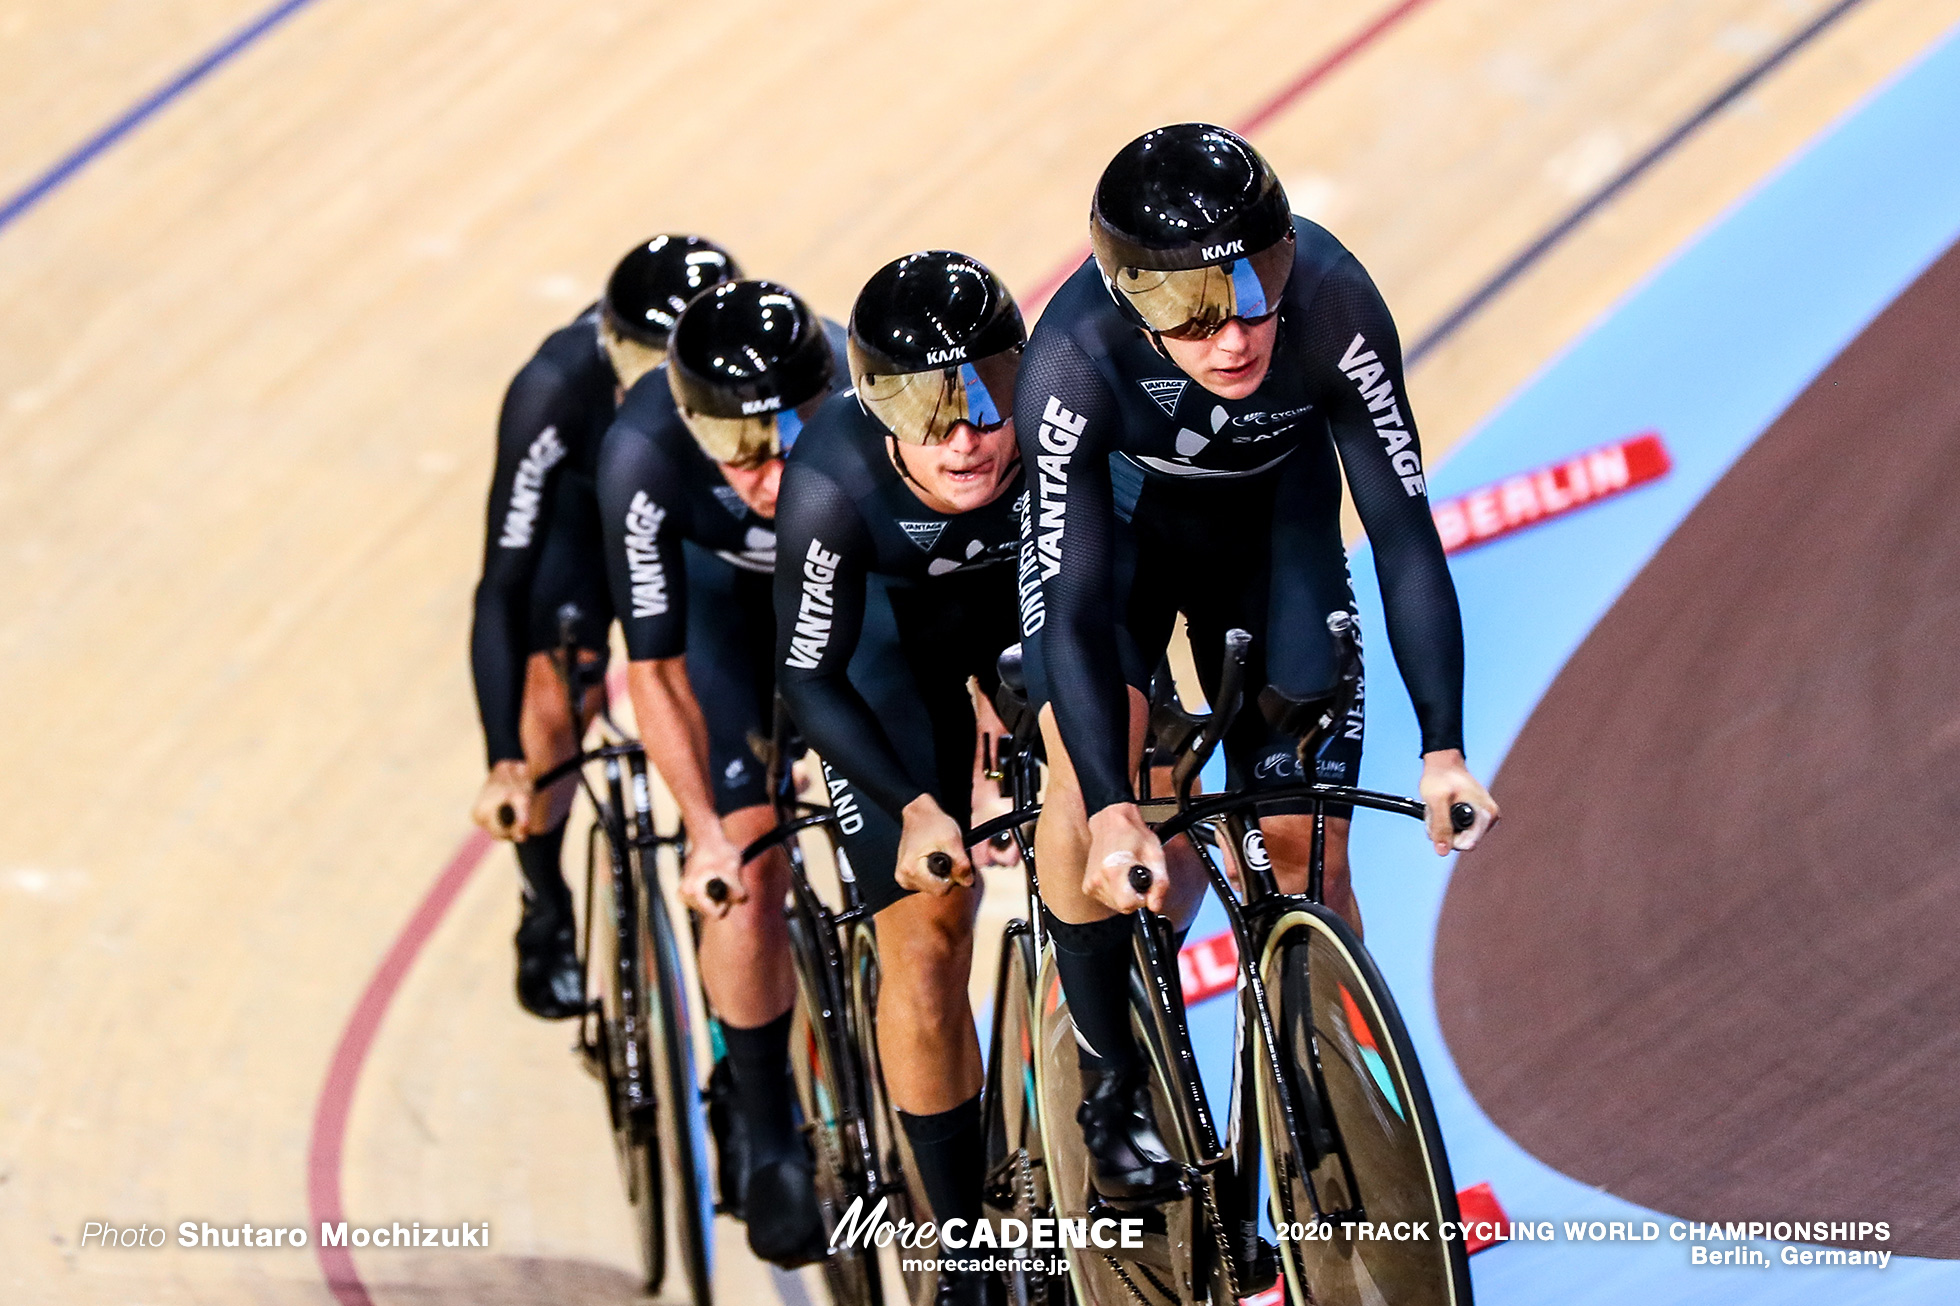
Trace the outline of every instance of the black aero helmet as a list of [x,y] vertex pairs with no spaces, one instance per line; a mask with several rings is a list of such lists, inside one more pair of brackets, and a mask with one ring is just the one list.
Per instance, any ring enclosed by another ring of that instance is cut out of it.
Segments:
[[1014,388],[1026,332],[1015,301],[1001,280],[980,261],[956,252],[934,250],[911,254],[887,264],[871,277],[859,295],[850,318],[848,348],[850,371],[861,406],[899,440],[914,444],[941,444],[961,422],[985,431],[1000,427],[1012,414]]
[[756,280],[726,282],[693,300],[680,315],[669,339],[668,381],[679,409],[697,443],[716,461],[752,468],[787,451],[802,427],[796,409],[829,391],[834,366],[833,353],[822,322],[803,300],[778,283]]
[[1281,182],[1265,159],[1243,138],[1226,129],[1200,122],[1158,128],[1127,144],[1107,166],[1096,188],[1091,217],[1092,248],[1103,278],[1122,312],[1148,330],[1180,340],[1214,335],[1230,318],[1257,319],[1276,311],[1292,266],[1294,241],[1291,212]]
[[633,248],[619,261],[609,278],[600,302],[600,335],[620,381],[627,388],[662,361],[673,326],[687,303],[705,290],[743,275],[732,256],[722,247],[699,236],[672,233],[659,235]]

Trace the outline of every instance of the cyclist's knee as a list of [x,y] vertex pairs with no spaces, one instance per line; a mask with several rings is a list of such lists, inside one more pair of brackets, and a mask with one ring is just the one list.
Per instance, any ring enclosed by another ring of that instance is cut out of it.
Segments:
[[[1287,892],[1303,892],[1306,885],[1312,852],[1313,819],[1311,815],[1264,816],[1260,822],[1264,843],[1280,888]],[[1324,882],[1328,898],[1346,894],[1349,877],[1348,842],[1350,820],[1333,816],[1327,820],[1324,854]]]
[[908,895],[878,914],[879,957],[883,982],[923,990],[954,992],[964,1001],[973,945],[971,892],[962,890],[940,897],[918,894]]

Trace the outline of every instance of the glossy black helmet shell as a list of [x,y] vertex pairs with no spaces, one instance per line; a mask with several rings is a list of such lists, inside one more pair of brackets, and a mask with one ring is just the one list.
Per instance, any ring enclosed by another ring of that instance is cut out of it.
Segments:
[[820,319],[801,298],[779,284],[759,279],[723,283],[692,301],[680,316],[669,339],[669,380],[677,402],[688,411],[712,417],[740,418],[793,409],[829,390],[833,378],[833,352]]
[[860,292],[849,320],[850,362],[854,380],[865,374],[907,374],[939,369],[989,357],[1025,345],[1026,332],[1018,307],[1003,281],[977,259],[953,251],[933,250],[906,255],[878,269]]
[[635,247],[620,260],[609,278],[599,306],[607,325],[619,335],[652,349],[664,349],[674,325],[685,306],[700,293],[720,283],[739,279],[743,275],[733,256],[716,243],[695,235],[666,233]]
[[1184,123],[1154,129],[1124,146],[1105,169],[1095,191],[1091,219],[1092,248],[1105,279],[1113,279],[1121,267],[1178,271],[1218,264],[1268,248],[1292,232],[1292,217],[1283,187],[1270,165],[1246,140],[1227,129],[1204,123]]

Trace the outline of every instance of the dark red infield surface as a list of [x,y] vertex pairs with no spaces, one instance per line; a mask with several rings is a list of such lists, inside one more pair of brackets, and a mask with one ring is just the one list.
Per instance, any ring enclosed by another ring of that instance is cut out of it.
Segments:
[[1635,1202],[1690,1220],[1889,1220],[1896,1254],[1960,1258],[1960,246],[1954,247],[1838,357],[1707,495],[1576,652],[1519,736],[1494,786],[1507,815],[1487,845],[1455,870],[1440,922],[1435,972],[1441,1025],[1470,1090],[1499,1127],[1552,1167]]

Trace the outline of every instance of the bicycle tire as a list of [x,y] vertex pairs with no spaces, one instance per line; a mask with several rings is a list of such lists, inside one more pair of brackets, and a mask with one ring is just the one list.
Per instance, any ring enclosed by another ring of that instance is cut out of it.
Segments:
[[[1006,927],[999,965],[984,1105],[985,1173],[984,1204],[992,1219],[1011,1218],[1027,1222],[1053,1214],[1042,1147],[1035,1084],[1036,1009],[1035,1004],[1035,960],[1031,929],[1026,921],[1015,919]],[[1008,1306],[1067,1306],[1074,1300],[1068,1276],[1034,1266],[1040,1258],[1024,1247],[1012,1256],[1019,1267],[1005,1274]]]
[[[842,995],[832,994],[811,927],[802,914],[792,912],[787,923],[798,989],[792,1012],[790,1059],[806,1137],[812,1149],[815,1186],[826,1230],[833,1235],[854,1199],[864,1194],[861,1124],[854,1091],[843,1077],[841,1059],[844,1054],[838,1027],[843,1012]],[[834,1306],[884,1306],[877,1255],[852,1246],[830,1252],[821,1265],[827,1291]]]
[[[633,940],[641,936],[640,925],[622,910],[612,864],[591,866],[588,881],[592,901],[586,960],[587,992],[597,996],[599,1060],[602,1069],[616,1156],[629,1205],[634,1212],[636,1251],[643,1267],[645,1290],[657,1294],[665,1280],[666,1226],[657,1137],[647,1128],[644,1110],[634,1110],[629,1089],[638,1068],[649,1064],[652,1052],[642,1032],[628,1036],[621,981],[635,992],[643,992],[644,967]],[[590,846],[595,857],[600,846],[611,851],[611,843],[594,840]]]
[[684,974],[671,919],[657,883],[647,876],[641,880],[643,972],[654,981],[644,987],[650,1001],[644,1025],[653,1046],[648,1064],[656,1080],[655,1110],[663,1171],[660,1185],[666,1200],[664,1215],[672,1216],[670,1230],[694,1306],[713,1306],[714,1204],[704,1106],[694,1066],[694,1049]]
[[[1284,1236],[1290,1225],[1317,1225],[1316,1236],[1279,1238],[1291,1306],[1352,1306],[1385,1300],[1410,1306],[1471,1306],[1472,1296],[1467,1257],[1461,1237],[1441,1238],[1438,1225],[1460,1221],[1448,1158],[1417,1058],[1391,994],[1374,963],[1346,923],[1325,908],[1303,904],[1276,920],[1261,952],[1260,975],[1268,996],[1284,1085],[1275,1078],[1272,1059],[1260,1055],[1255,1079],[1273,1222]],[[1357,1209],[1373,1224],[1425,1223],[1427,1238],[1367,1239],[1343,1235],[1340,1224],[1315,1219],[1319,1212]],[[1288,1131],[1282,1100],[1291,1105],[1296,1127]]]
[[[876,1168],[875,1178],[867,1176],[867,1191],[882,1193],[888,1200],[888,1218],[895,1222],[918,1221],[926,1209],[910,1144],[886,1091],[876,1036],[876,1015],[880,976],[875,930],[867,923],[860,923],[851,930],[849,969],[852,1004],[851,1027],[859,1054],[866,1102],[865,1123]],[[912,1306],[932,1306],[937,1286],[937,1274],[903,1269],[904,1257],[896,1246],[883,1249],[879,1259],[882,1279],[902,1286],[904,1300]]]
[[[1090,1163],[1074,1111],[1085,1098],[1074,1029],[1050,947],[1043,947],[1037,981],[1038,1059],[1036,1082],[1040,1133],[1055,1216],[1066,1220],[1143,1215],[1147,1218],[1141,1249],[1073,1249],[1068,1252],[1070,1291],[1084,1306],[1194,1306],[1209,1295],[1198,1286],[1213,1278],[1202,1263],[1205,1253],[1195,1236],[1191,1197],[1175,1198],[1156,1205],[1155,1213],[1112,1208],[1094,1195]],[[1140,990],[1133,990],[1132,1024],[1151,1064],[1153,1107],[1175,1159],[1188,1163],[1192,1159],[1181,1145],[1181,1130],[1170,1125],[1177,1118],[1166,1092],[1160,1043],[1153,1025],[1139,1007]]]

